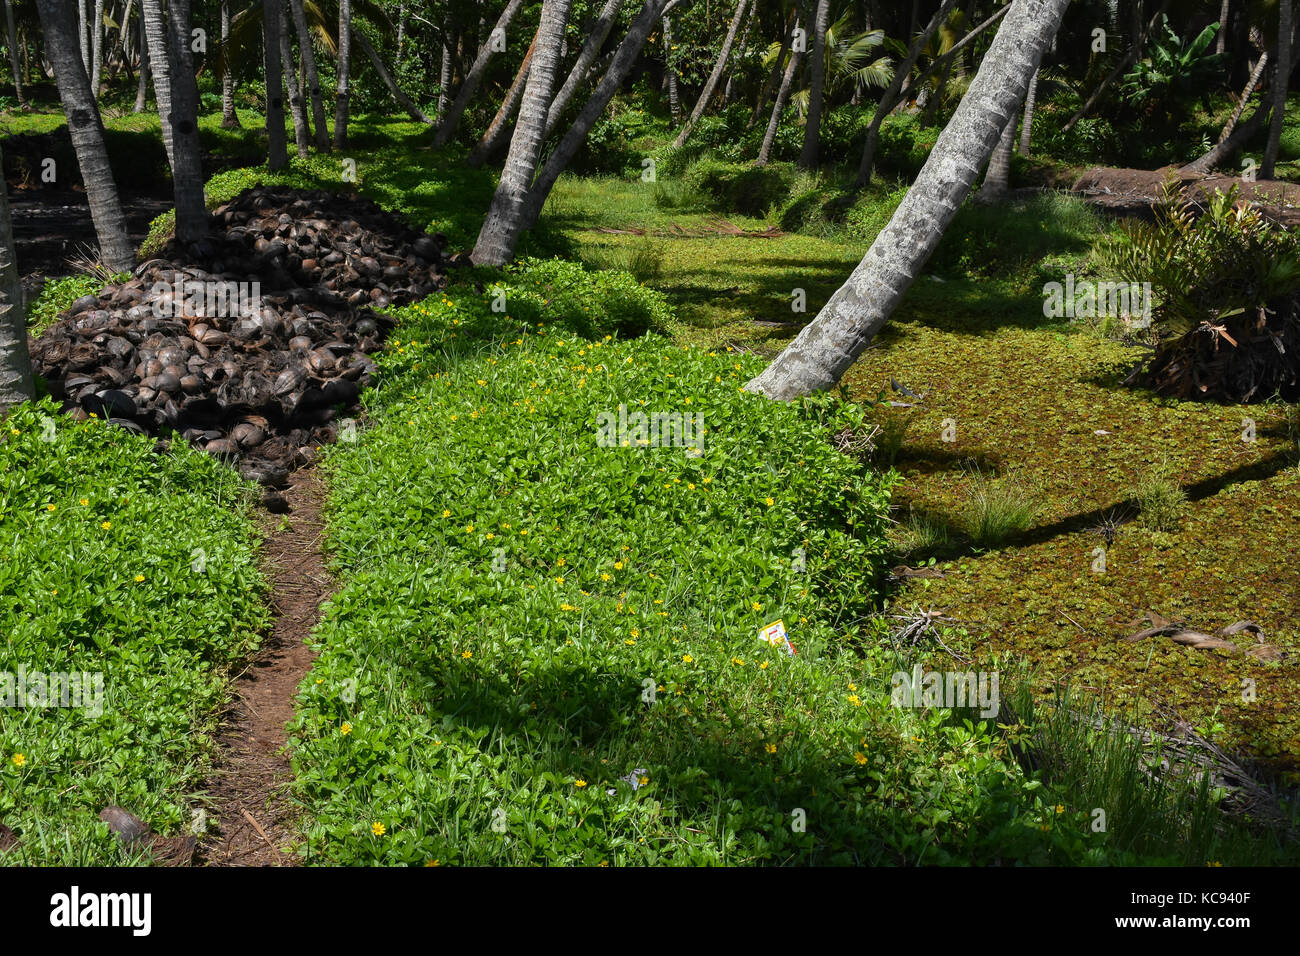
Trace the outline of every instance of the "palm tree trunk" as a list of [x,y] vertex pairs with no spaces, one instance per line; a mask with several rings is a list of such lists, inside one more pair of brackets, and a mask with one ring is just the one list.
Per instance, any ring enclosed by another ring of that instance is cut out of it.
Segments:
[[[234,96],[235,86],[233,73],[228,62],[223,64],[222,77],[222,116],[221,127],[227,129],[235,129],[242,127],[234,106]],[[221,0],[220,17],[221,40],[224,47],[229,35],[230,19],[229,0]],[[340,0],[345,4],[347,0]]]
[[[347,141],[347,129],[349,118],[350,72],[350,40],[352,28],[351,0],[339,0],[336,101],[335,106],[334,145],[336,149],[343,149]],[[444,44],[444,65],[446,48]]]
[[476,265],[504,265],[512,256],[522,226],[526,197],[532,184],[542,146],[546,120],[571,0],[545,0],[542,8],[535,50],[516,125],[503,171],[471,257]]
[[646,0],[642,10],[633,21],[604,75],[570,127],[552,151],[528,194],[520,231],[531,228],[536,222],[557,179],[578,152],[590,131],[630,72],[655,25],[672,4],[669,0]]
[[507,133],[510,128],[510,121],[519,107],[523,94],[537,40],[536,34],[523,59],[500,107],[481,138],[468,155],[466,162],[471,168],[481,168],[500,148],[508,143]]
[[264,74],[266,81],[266,126],[268,133],[268,168],[273,172],[288,167],[287,140],[285,126],[283,81],[280,38],[281,8],[283,0],[262,0],[264,44]]
[[90,57],[90,45],[88,41],[88,30],[87,5],[92,0],[74,0],[77,4],[78,22],[78,35],[80,54],[85,72],[89,76],[91,68]]
[[394,101],[404,108],[413,119],[427,125],[433,125],[434,120],[427,116],[398,86],[379,55],[361,31],[353,29],[352,40],[368,58],[388,90]]
[[[454,135],[460,120],[470,100],[480,85],[493,51],[492,33],[481,46],[478,55],[465,77],[449,110],[441,116],[434,138],[433,145],[439,147],[446,145]],[[494,34],[500,30],[503,35],[522,4],[522,0],[510,0],[500,15],[492,32]]]
[[141,12],[149,54],[155,97],[161,124],[161,133],[169,164],[174,164],[174,155],[169,118],[171,111],[171,89],[166,26],[160,0],[141,0]]
[[[758,7],[758,1],[750,3],[750,8],[740,35],[741,39],[736,54],[736,62],[741,63],[753,31],[753,27]],[[723,94],[723,105],[729,105],[733,99],[733,91],[735,87],[736,69],[733,65],[733,69],[728,72]]]
[[804,141],[798,165],[805,169],[812,169],[818,164],[819,136],[825,72],[825,57],[826,35],[829,17],[829,0],[818,0],[815,13],[812,62],[808,112],[806,117]]
[[1249,99],[1262,76],[1268,60],[1268,54],[1265,50],[1260,56],[1250,75],[1241,97],[1229,119],[1226,123],[1216,143],[1221,144],[1227,141],[1232,134]]
[[33,376],[28,348],[25,314],[21,284],[17,267],[10,211],[6,188],[0,188],[0,416],[11,406],[34,398]]
[[761,114],[772,91],[776,86],[779,79],[783,74],[783,67],[790,44],[790,30],[788,29],[783,33],[780,49],[767,78],[762,88],[746,126],[747,130],[752,128]]
[[445,112],[447,104],[447,92],[451,82],[452,64],[451,45],[445,38],[441,47],[441,58],[439,80],[439,91],[437,103],[437,115],[440,120]]
[[672,38],[671,29],[671,18],[665,16],[664,21],[663,33],[670,111],[671,118],[673,123],[680,123],[681,113],[681,107],[677,76],[671,65]]
[[278,25],[280,54],[284,85],[288,91],[288,98],[294,131],[296,154],[299,159],[305,159],[309,156],[310,135],[306,110],[302,94],[302,89],[296,76],[295,61],[292,53],[288,15],[284,7],[285,0],[281,0]]
[[1009,177],[1015,137],[1015,115],[1013,114],[1003,131],[989,161],[984,181],[980,188],[977,199],[982,203],[996,202],[1005,196],[1009,187]]
[[1026,97],[1021,127],[1021,133],[1019,143],[1019,151],[1022,156],[1028,156],[1030,151],[1033,119],[1036,101],[1036,90],[1038,82],[1038,73],[1036,72],[1031,80]]
[[147,92],[151,74],[148,45],[145,37],[143,15],[138,16],[140,38],[139,47],[139,70],[135,103],[133,107],[133,113],[140,113],[145,111],[147,104]]
[[13,0],[5,0],[6,26],[10,61],[17,99],[21,109],[28,109],[28,103],[24,92],[20,69],[13,6]]
[[93,13],[93,18],[90,24],[91,34],[91,59],[92,63],[90,75],[92,93],[98,96],[102,72],[102,52],[104,8],[104,0],[94,0]]
[[[1160,20],[1168,6],[1170,0],[1162,0],[1155,13],[1142,30],[1139,31],[1125,56],[1103,80],[1083,105],[1067,122],[1062,128],[1062,132],[1067,132],[1100,101],[1104,93],[1116,79],[1125,74],[1138,60],[1147,37]],[[1140,18],[1140,6],[1135,14]]]
[[1007,126],[1012,124],[1031,78],[1057,30],[1070,0],[1016,0],[985,56],[963,100],[935,144],[921,172],[887,226],[882,230],[847,282],[830,299],[818,315],[762,373],[746,385],[747,390],[778,400],[787,400],[833,387],[884,325],[932,253]]
[[208,218],[204,197],[198,118],[198,94],[191,52],[191,0],[169,0],[168,25],[168,46],[172,99],[171,123],[174,160],[172,165],[175,202],[175,236],[182,242],[192,242],[208,234]]
[[1278,0],[1278,31],[1277,48],[1272,95],[1272,112],[1267,143],[1259,173],[1260,178],[1273,180],[1285,115],[1287,95],[1292,62],[1290,53],[1292,22],[1291,0]]
[[673,145],[678,148],[683,145],[713,96],[733,47],[736,35],[748,4],[749,0],[739,0],[721,49],[710,75],[690,116],[676,138]]
[[621,6],[622,0],[606,0],[581,49],[577,58],[564,83],[556,94],[549,108],[545,132],[545,136],[549,138],[554,131],[564,111],[595,59],[611,29]]
[[[801,51],[796,49],[791,52],[789,61],[783,74],[782,79],[770,117],[768,126],[755,165],[762,166],[768,164],[782,113],[785,107],[794,76],[797,71],[802,55]],[[800,28],[800,21],[796,18],[794,29],[796,33]]]
[[47,58],[52,66],[85,189],[93,223],[100,246],[100,257],[106,266],[116,271],[127,271],[134,267],[135,257],[108,158],[102,122],[74,36],[75,25],[70,16],[71,11],[64,0],[37,0],[37,8],[45,40]]
[[307,90],[311,109],[315,143],[319,151],[329,152],[330,148],[329,132],[323,102],[320,83],[311,35],[308,28],[303,7],[303,0],[290,0],[289,5],[298,37],[302,66],[306,76]]
[[1225,52],[1226,35],[1230,10],[1230,0],[1222,0],[1219,21],[1219,28],[1216,40],[1216,53],[1221,54]]
[[[875,151],[882,123],[898,103],[903,84],[930,38],[950,14],[957,0],[943,0],[942,5],[913,43],[902,63],[897,66],[893,80],[878,104],[868,129],[855,187],[864,188],[870,183]],[[999,36],[1005,27],[1005,20],[999,31]]]

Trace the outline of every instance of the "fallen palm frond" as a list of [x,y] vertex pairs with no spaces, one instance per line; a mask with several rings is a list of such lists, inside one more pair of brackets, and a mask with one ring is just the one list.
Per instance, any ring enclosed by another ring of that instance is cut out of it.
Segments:
[[[1136,642],[1155,636],[1166,636],[1176,643],[1196,649],[1223,649],[1235,654],[1243,653],[1264,661],[1286,660],[1290,655],[1277,647],[1263,642],[1263,630],[1251,620],[1238,621],[1222,628],[1213,635],[1184,626],[1180,623],[1166,619],[1154,611],[1148,611],[1143,619],[1151,625],[1126,638],[1126,642]],[[1256,643],[1243,648],[1226,638],[1243,633],[1254,635]]]

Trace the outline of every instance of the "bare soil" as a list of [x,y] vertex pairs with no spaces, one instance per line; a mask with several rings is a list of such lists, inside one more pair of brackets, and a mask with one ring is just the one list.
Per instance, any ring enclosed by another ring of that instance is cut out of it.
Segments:
[[1161,198],[1164,183],[1171,176],[1179,181],[1181,199],[1202,202],[1217,190],[1226,191],[1235,184],[1240,199],[1253,201],[1262,207],[1262,211],[1268,218],[1287,226],[1300,225],[1300,185],[1282,181],[1248,180],[1214,174],[1206,176],[1182,173],[1176,167],[1148,170],[1102,167],[1096,167],[1085,171],[1073,185],[1072,191],[1093,204],[1120,215],[1148,215]]
[[219,754],[208,782],[212,835],[199,847],[199,862],[211,866],[296,866],[296,813],[287,793],[293,775],[284,749],[287,742],[286,724],[294,715],[294,697],[315,656],[306,643],[332,586],[322,555],[324,483],[313,469],[296,472],[282,494],[290,509],[285,516],[267,516],[270,530],[263,547],[263,570],[269,580],[276,618],[272,632],[244,672],[233,683],[233,696],[219,740]]

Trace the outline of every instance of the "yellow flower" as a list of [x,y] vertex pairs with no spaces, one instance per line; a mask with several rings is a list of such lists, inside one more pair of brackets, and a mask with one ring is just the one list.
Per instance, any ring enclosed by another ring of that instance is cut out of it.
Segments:
[[56,506],[51,503],[46,506],[46,510],[49,512],[53,512],[56,510]]
[[777,750],[777,746],[773,743],[769,743],[765,745],[765,749],[768,754],[774,754]]
[[145,580],[145,576],[142,574],[137,574],[134,578],[135,583],[140,583]]
[[15,753],[12,758],[12,763],[18,767],[22,767],[26,762],[26,758],[24,754],[20,753]]
[[862,753],[858,752],[859,753],[855,753],[854,758],[855,762],[860,765],[864,765],[868,762],[868,758]]
[[451,516],[451,512],[449,510],[445,509],[444,510],[441,517],[446,518]]
[[639,630],[636,628],[632,628],[630,631],[631,636],[635,638],[635,637],[639,637]]
[[468,659],[472,658],[472,652],[468,651],[462,652],[461,659]]
[[775,503],[773,498],[768,497],[764,499],[767,506],[773,506]]
[[614,568],[617,570],[621,570],[623,567],[623,562],[617,560],[614,564]]
[[104,530],[109,530],[111,527],[111,522],[106,520],[101,523],[101,528]]
[[348,722],[344,721],[340,728],[340,733],[345,736],[351,733],[352,729],[352,725]]
[[712,476],[707,476],[702,479],[703,484],[710,484],[712,480]]
[[557,567],[561,567],[565,566],[566,562],[564,558],[560,556],[556,563]]
[[85,498],[81,498],[79,503],[83,506],[88,506],[89,504],[89,500]]
[[611,576],[607,573],[601,573],[601,581],[609,581]]
[[387,830],[382,822],[373,822],[371,828],[371,830],[374,836],[379,837],[383,836]]
[[732,657],[731,662],[735,665],[740,666],[744,666],[744,661],[737,657]]
[[693,662],[693,657],[688,654],[683,656],[682,661],[689,664]]
[[636,644],[636,640],[630,638],[625,640],[625,645],[632,646]]
[[849,702],[856,707],[861,705],[861,701],[857,695],[853,694],[848,697]]
[[558,576],[554,579],[557,584],[562,585],[564,584],[565,578],[562,576]]
[[694,490],[696,486],[693,482],[688,482],[688,490]]
[[428,867],[436,867],[440,866],[440,859],[434,859],[426,861],[425,866]]
[[767,669],[769,665],[769,661],[764,661],[759,665],[761,670],[762,669]]
[[580,779],[574,781],[574,786],[579,789],[585,788],[587,785],[587,781]]
[[474,525],[471,523],[466,526],[466,532],[471,533],[475,530]]
[[857,690],[856,684],[851,682],[848,686],[848,689],[852,692]]
[[638,778],[640,786],[644,786],[649,783],[649,779],[647,775],[643,775]]
[[758,602],[753,602],[751,606],[753,610],[758,611],[762,610],[762,605]]
[[1057,814],[1064,813],[1066,808],[1062,805],[1056,805],[1054,809]]

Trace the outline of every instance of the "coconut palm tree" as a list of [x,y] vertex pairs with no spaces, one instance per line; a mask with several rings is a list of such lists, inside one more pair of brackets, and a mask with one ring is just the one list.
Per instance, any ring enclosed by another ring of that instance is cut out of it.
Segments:
[[266,125],[268,132],[268,168],[273,171],[282,170],[288,166],[287,142],[284,119],[284,109],[280,35],[281,12],[280,8],[283,0],[262,0],[262,21],[264,36],[264,71],[266,87]]
[[174,164],[174,149],[172,139],[172,126],[168,119],[171,113],[170,59],[167,48],[167,30],[161,0],[141,0],[141,15],[148,48],[156,102],[161,123],[161,133],[169,164]]
[[817,166],[825,68],[826,39],[829,16],[829,0],[817,0],[814,22],[809,101],[806,117],[804,141],[798,163],[802,168],[809,169]]
[[[234,106],[234,94],[235,86],[233,73],[228,63],[222,63],[221,67],[222,85],[222,116],[221,127],[228,129],[235,129],[242,127]],[[220,19],[221,41],[223,45],[228,39],[230,28],[230,11],[229,0],[221,0]]]
[[[762,166],[768,164],[775,137],[794,76],[798,70],[802,55],[802,49],[794,48],[791,53],[773,107],[766,132],[755,164]],[[798,35],[801,29],[800,22],[796,16],[793,34]]]
[[673,145],[678,148],[683,145],[714,94],[731,51],[749,0],[738,0],[738,2],[718,57],[692,112],[676,138]]
[[515,244],[522,229],[526,198],[532,183],[543,141],[543,136],[571,0],[544,0],[535,48],[514,132],[502,174],[471,257],[476,265],[503,265],[513,254]]
[[1272,111],[1267,142],[1259,172],[1261,179],[1273,179],[1285,115],[1287,94],[1292,63],[1290,48],[1291,42],[1292,20],[1291,0],[1278,0],[1278,28],[1272,97]]
[[481,168],[497,150],[508,142],[509,122],[520,105],[528,76],[537,40],[535,35],[497,112],[492,119],[483,135],[467,157],[466,162],[471,168]]
[[548,112],[545,135],[549,137],[555,129],[566,107],[590,68],[607,37],[616,19],[623,0],[606,0],[595,22],[589,30],[587,38],[564,83],[554,97]]
[[831,297],[818,315],[746,389],[773,399],[788,400],[834,386],[886,322],[934,250],[1006,127],[1013,122],[1033,75],[1058,28],[1070,0],[1015,0],[959,107],[938,138],[922,170],[885,229],[881,231],[847,282]]
[[305,159],[309,156],[310,133],[302,87],[295,75],[294,62],[291,46],[289,19],[282,0],[278,13],[279,19],[279,35],[280,54],[285,86],[288,91],[288,96],[295,137],[295,144],[298,158]]
[[1022,156],[1028,156],[1031,143],[1031,136],[1039,75],[1037,70],[1030,82],[1026,97],[1021,127],[1021,134],[1019,144],[1019,151]]
[[351,53],[350,35],[352,30],[351,19],[351,0],[339,0],[338,36],[337,51],[337,80],[335,109],[334,148],[341,149],[346,145],[349,114],[350,59]]
[[19,63],[13,4],[13,0],[5,0],[6,29],[8,50],[16,96],[21,109],[27,109],[28,103],[24,92]]
[[494,36],[503,35],[522,4],[522,0],[510,0],[498,18],[492,31],[480,49],[475,61],[466,75],[450,108],[440,116],[434,139],[434,147],[440,147],[449,142],[454,135],[460,119],[481,82],[494,51]]
[[191,52],[191,0],[169,0],[167,29],[169,66],[171,82],[171,115],[163,120],[172,129],[173,157],[172,168],[175,203],[175,235],[182,241],[193,241],[208,233],[208,218],[204,197],[200,142],[198,124],[198,94]]
[[0,186],[0,414],[14,404],[33,399],[34,395],[31,363],[28,351],[26,325],[19,274],[17,268],[7,188]]
[[312,38],[304,12],[303,0],[289,0],[289,7],[297,34],[302,65],[305,74],[314,130],[314,137],[317,148],[322,151],[328,152],[330,148],[329,134],[320,86],[320,82],[313,47]]
[[63,0],[37,0],[37,8],[45,40],[46,56],[52,66],[85,189],[103,263],[115,271],[125,271],[134,267],[135,256],[108,159],[102,122],[74,33],[76,28],[69,8]]

